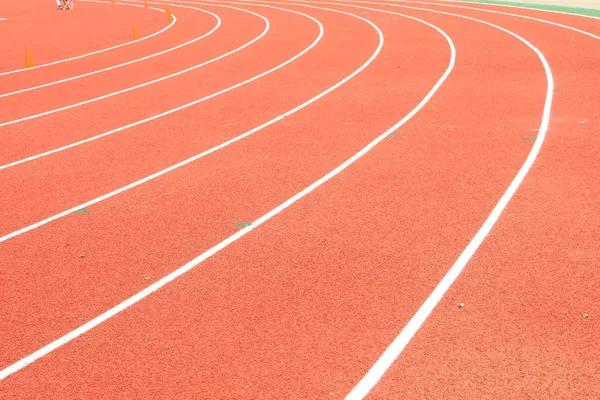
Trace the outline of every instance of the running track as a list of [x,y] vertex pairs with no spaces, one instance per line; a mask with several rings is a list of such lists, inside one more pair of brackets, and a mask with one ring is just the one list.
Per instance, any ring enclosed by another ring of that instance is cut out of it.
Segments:
[[[0,398],[169,398],[252,399],[373,398],[397,399],[600,398],[600,271],[600,153],[599,124],[600,19],[539,11],[466,3],[366,1],[245,2],[177,1],[168,4],[176,19],[169,25],[163,3],[123,2],[78,2],[73,13],[59,13],[46,0],[2,4],[2,42],[0,72],[0,321]],[[30,46],[37,68],[21,71],[24,46]],[[129,43],[134,22],[143,40]]]

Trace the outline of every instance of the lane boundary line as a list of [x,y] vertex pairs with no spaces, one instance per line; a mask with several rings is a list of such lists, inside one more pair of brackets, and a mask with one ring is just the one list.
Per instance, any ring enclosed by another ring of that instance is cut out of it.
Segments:
[[[0,381],[88,331],[146,297],[186,272],[257,227],[331,178],[326,178],[336,170],[334,170],[324,177],[260,218],[251,225],[242,229],[214,246],[183,266],[170,273],[166,276],[86,323],[57,339],[45,346],[0,371]],[[379,44],[369,59],[356,70],[334,85],[291,110],[221,145],[222,147],[239,140],[284,118],[291,115],[318,100],[353,78],[366,68],[379,54],[383,46],[384,40],[382,31],[372,22],[365,18],[343,11],[308,5],[301,6],[317,9],[328,10],[336,13],[349,15],[355,18],[365,21],[375,29],[379,37]],[[159,176],[175,168],[174,166],[151,176]],[[191,158],[177,165],[184,165],[190,162],[195,158]],[[215,151],[220,147],[218,146],[204,153]],[[382,140],[388,135],[382,134],[378,139]],[[321,28],[319,39],[323,34],[323,27],[319,24]],[[292,3],[284,3],[291,5],[299,5]],[[274,7],[267,5],[260,5],[267,7]],[[331,176],[336,175],[341,169]]]
[[[10,71],[0,72],[0,77],[17,73],[34,70],[75,60],[102,53],[143,41],[158,35],[168,30],[175,24],[177,20],[176,16],[172,13],[173,21],[163,29],[150,35],[141,38],[137,40],[134,40],[110,47],[85,54],[51,62],[50,63],[42,64],[28,68],[24,68]],[[114,2],[118,5],[133,6],[142,8],[144,6],[130,3]],[[150,9],[164,13],[166,11],[153,7],[148,7]]]
[[[217,24],[209,32],[205,33],[198,37],[170,48],[136,59],[119,64],[97,70],[48,83],[14,91],[0,94],[0,98],[3,98],[59,84],[94,75],[119,68],[125,66],[133,64],[153,58],[157,56],[165,54],[183,47],[196,42],[209,36],[217,30],[221,25],[222,21],[217,15],[209,11],[194,7],[179,6],[182,7],[197,10],[213,16],[217,20]],[[79,0],[77,1],[93,3],[110,4],[104,1],[90,0]]]
[[[518,39],[535,52],[542,63],[547,79],[547,87],[543,113],[537,138],[528,156],[507,189],[480,228],[455,262],[425,301],[401,331],[368,371],[344,399],[348,400],[363,399],[380,380],[417,332],[470,260],[498,220],[530,169],[538,155],[546,135],[549,124],[553,97],[554,83],[552,73],[549,65],[543,54],[534,46],[522,37],[506,29],[488,22],[467,16],[440,11],[392,4],[392,6],[425,11],[448,15],[475,21],[498,29]],[[359,8],[368,8],[366,7],[355,6]]]

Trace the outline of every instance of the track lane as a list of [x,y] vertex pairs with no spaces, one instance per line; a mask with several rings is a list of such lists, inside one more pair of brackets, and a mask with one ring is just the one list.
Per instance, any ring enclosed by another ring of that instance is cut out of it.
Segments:
[[[0,93],[0,98],[8,97],[27,92],[30,92],[38,89],[56,85],[66,82],[72,81],[122,67],[128,65],[147,60],[167,53],[195,42],[204,38],[215,32],[221,26],[221,21],[218,15],[196,7],[182,7],[196,10],[212,16],[215,20],[215,25],[207,32],[195,38],[167,49],[142,57],[122,63],[96,70],[62,79],[49,82],[35,86],[31,86],[10,92]],[[198,26],[198,21],[194,24]]]
[[[32,6],[32,2],[7,4],[3,5],[2,12],[10,16],[3,25],[4,29],[14,29],[11,33],[5,30],[5,34],[13,36],[13,40],[4,42],[2,68],[0,75],[4,86],[8,82],[28,81],[67,67],[71,68],[101,55],[108,56],[112,53],[133,52],[147,42],[159,37],[164,41],[172,27],[176,25],[176,18],[169,25],[163,10],[157,9],[145,10],[138,5],[124,4],[114,5],[83,2],[74,19],[71,13],[62,13],[52,6],[40,1],[37,5]],[[25,46],[31,46],[35,66],[32,68],[23,68],[24,50]],[[70,37],[69,45],[56,47],[55,36]],[[137,41],[131,41],[132,26],[135,22],[141,39]],[[99,37],[105,46],[115,40],[121,43],[108,47],[97,49]],[[105,33],[107,22],[111,23],[113,34]],[[81,41],[72,39],[76,34]],[[7,70],[12,64],[16,69]],[[36,18],[32,16],[35,11]]]
[[[268,393],[274,397],[322,395],[328,395],[334,391],[336,396],[340,395],[339,389],[347,387],[349,370],[364,367],[362,360],[357,360],[354,354],[366,354],[365,345],[380,335],[385,337],[385,331],[392,332],[394,328],[389,321],[389,315],[380,315],[378,329],[364,336],[358,336],[361,343],[355,341],[357,330],[370,330],[372,319],[362,321],[356,314],[368,313],[374,308],[389,311],[392,304],[401,304],[411,300],[400,293],[394,293],[398,298],[384,306],[391,299],[375,294],[369,290],[378,287],[397,287],[398,281],[390,281],[389,269],[377,275],[370,265],[375,260],[382,265],[392,255],[385,244],[398,248],[398,243],[393,239],[398,236],[397,226],[384,221],[398,221],[399,212],[414,218],[414,210],[410,210],[403,202],[390,197],[390,189],[395,193],[404,193],[403,201],[412,200],[417,209],[420,201],[424,212],[419,214],[419,225],[415,224],[418,234],[424,224],[439,224],[439,220],[426,209],[436,203],[433,198],[436,194],[441,199],[439,206],[447,206],[448,196],[444,193],[427,191],[427,201],[423,202],[423,197],[410,199],[420,191],[407,189],[415,185],[449,185],[448,175],[439,171],[448,171],[447,165],[454,165],[455,159],[446,160],[425,173],[414,173],[431,161],[431,154],[447,154],[447,146],[434,134],[440,125],[447,128],[448,121],[440,121],[438,125],[425,124],[426,118],[413,125],[407,124],[405,129],[412,133],[398,139],[419,150],[419,154],[405,161],[397,155],[405,153],[395,145],[387,146],[388,140],[381,145],[392,152],[381,158],[374,149],[376,157],[365,158],[353,168],[359,168],[360,182],[356,182],[356,170],[351,179],[344,173],[330,184],[296,205],[294,211],[285,212],[241,241],[226,249],[227,254],[221,253],[208,260],[202,269],[190,273],[189,278],[180,280],[156,295],[159,300],[140,303],[136,312],[125,312],[120,318],[126,319],[117,323],[109,322],[73,344],[58,351],[61,356],[50,356],[29,367],[14,378],[24,383],[34,377],[37,371],[47,371],[41,364],[48,363],[55,368],[63,368],[64,364],[60,360],[69,359],[69,367],[78,364],[72,368],[79,369],[86,362],[75,360],[72,351],[78,354],[85,353],[94,359],[94,368],[85,372],[96,378],[101,377],[111,379],[106,369],[114,362],[120,362],[120,377],[126,376],[128,390],[139,395],[174,393],[173,390],[181,391],[183,382],[216,382],[210,378],[219,376],[218,381],[226,388],[228,395],[249,396]],[[177,174],[169,175],[169,179],[178,179],[167,185],[171,198],[181,200],[174,209],[180,218],[198,212],[184,206],[190,207],[190,198],[179,198],[184,194],[177,190],[187,186],[198,186],[190,177],[195,176],[205,184],[219,167],[225,169],[226,176],[236,177],[235,181],[225,182],[232,188],[243,188],[234,191],[220,190],[218,194],[231,193],[245,202],[237,217],[248,215],[249,203],[254,197],[250,194],[247,198],[243,197],[247,190],[263,181],[269,182],[270,176],[256,176],[256,170],[244,173],[251,160],[243,155],[256,153],[258,149],[270,149],[272,153],[263,154],[258,160],[262,170],[275,171],[278,175],[284,172],[274,167],[273,162],[277,160],[287,167],[297,155],[284,153],[284,149],[291,148],[285,143],[275,143],[266,136],[257,136],[254,140],[241,143],[239,147],[232,147],[233,155],[224,163],[222,159],[212,168],[197,170],[188,170],[184,177]],[[483,139],[478,142],[480,153],[476,156],[454,150],[453,157],[461,161],[466,174],[470,179],[469,183],[479,183],[473,187],[466,185],[454,194],[457,202],[475,204],[487,198],[488,192],[482,193],[482,189],[500,191],[505,180],[510,179],[512,171],[508,169],[495,176],[492,172],[484,177],[471,171],[474,163],[484,168],[503,146],[516,152],[523,142],[511,143],[501,142],[492,144]],[[443,114],[438,110],[448,108],[448,104],[453,104],[457,111],[472,114],[475,109],[464,106],[471,97],[453,90],[446,90],[446,102],[436,101],[431,103],[438,106],[427,115],[431,117]],[[126,353],[113,353],[103,358],[95,358],[100,354],[90,348],[100,349],[106,337],[122,337],[126,335],[132,346]],[[286,118],[286,129],[292,129],[290,141],[297,137],[304,150],[304,157],[315,151],[310,148],[306,149],[308,137],[328,137],[310,132],[306,125],[294,127],[297,122]],[[462,65],[461,80],[454,84],[458,87],[464,87],[464,80],[474,75],[486,75],[476,51]],[[137,380],[132,374],[138,366],[133,359],[147,357],[143,374],[159,384],[150,389],[136,384]],[[184,360],[185,370],[168,370],[169,377],[178,376],[174,385],[164,380],[164,370],[156,371],[157,365],[170,365],[168,359],[172,356]],[[385,168],[376,168],[377,176],[388,175],[390,186],[398,183],[398,175],[406,176],[408,181],[402,181],[402,187],[383,187],[372,178],[372,163]],[[142,198],[152,198],[155,205],[147,216],[165,208],[164,195],[159,198],[147,192],[140,195],[133,204],[138,204]],[[447,24],[464,43],[471,43],[474,39],[468,35],[466,27],[454,22]],[[484,112],[479,117],[490,124],[480,128],[490,134],[502,136],[505,132],[494,127],[493,117]],[[373,252],[373,242],[365,240],[357,226],[371,229],[370,233],[375,236],[381,235],[384,240]],[[128,328],[127,333],[118,329],[125,326],[143,326],[145,345],[137,347],[134,343],[139,343],[137,333]],[[520,88],[519,79],[512,79],[515,86],[508,91],[513,97],[520,96],[530,98],[531,92]],[[496,90],[485,90],[482,92],[491,98],[506,99],[507,88],[491,86]],[[344,97],[337,98],[329,97],[325,113],[331,119],[329,107],[337,107],[341,101],[351,101],[351,95],[345,93]],[[356,119],[360,116],[354,108],[343,109],[337,120],[342,124],[350,117]],[[463,127],[462,132],[450,134],[467,145],[473,140],[467,127]],[[455,217],[465,225],[465,230],[479,222],[475,217],[467,223],[460,219],[465,215],[452,215],[446,215],[448,226],[454,226],[451,222]],[[367,252],[346,251],[346,247],[339,247],[339,241],[343,238],[346,243],[361,244]],[[354,97],[364,98],[364,87],[379,88],[367,93],[377,93],[381,86],[364,84],[353,90]],[[527,110],[519,110],[519,117],[511,122],[517,126],[526,125]],[[391,36],[394,32],[398,41],[402,38],[406,41],[406,32],[399,32],[395,23],[389,27]],[[386,118],[394,118],[399,110],[386,102],[378,103],[383,109],[387,103],[389,113]],[[369,78],[384,79],[390,86],[394,86],[381,71],[373,71]],[[199,368],[193,358],[193,354],[203,354],[205,362]],[[195,305],[184,313],[173,312],[181,307],[182,302]],[[427,240],[440,240],[439,230],[432,229]],[[527,149],[521,149],[522,153],[513,155],[511,161],[516,166]],[[198,231],[194,227],[204,219],[181,228],[184,233],[189,230]],[[187,235],[185,244],[181,248],[189,248],[195,235]],[[199,195],[195,192],[189,195],[201,202],[210,194]],[[519,78],[529,83],[533,77],[529,71]],[[324,270],[317,260],[330,260],[328,269]],[[407,80],[402,82],[407,86],[413,81],[410,74],[401,74]],[[163,307],[168,307],[169,330],[163,329],[167,310]],[[476,35],[478,39],[493,37],[494,33],[485,31],[485,35]],[[210,394],[221,393],[219,385],[213,385]],[[373,215],[373,205],[377,206],[377,213],[387,209],[386,215],[379,214]],[[367,124],[385,123],[374,118],[367,120]],[[481,41],[479,49],[489,49],[489,43]],[[94,393],[94,388],[86,387],[81,393]],[[359,222],[370,221],[369,216],[378,222],[364,225]],[[303,162],[302,168],[310,168],[315,163]],[[426,132],[429,126],[429,135],[418,135],[415,131]],[[447,252],[452,253],[452,249],[441,248],[438,253]],[[255,181],[251,186],[246,183],[251,175]],[[275,190],[272,186],[262,192],[269,194]],[[177,226],[163,221],[158,226]],[[427,268],[422,274],[437,274]],[[210,390],[196,385],[192,390]],[[346,208],[339,205],[347,202],[354,203]],[[142,316],[148,317],[141,324],[137,317]],[[412,238],[405,230],[401,237]],[[172,241],[171,249],[176,248],[178,241]],[[424,176],[439,179],[433,183]],[[229,210],[226,204],[220,204],[221,209]],[[354,83],[363,78],[368,74],[361,74]],[[130,225],[140,217],[127,220]],[[206,230],[214,229],[212,225],[204,225]],[[394,53],[391,59],[403,59]],[[503,60],[509,69],[511,60]],[[390,62],[378,64],[390,68]],[[495,182],[496,188],[489,188],[490,182]],[[360,125],[359,130],[369,130],[366,126]],[[316,119],[306,115],[306,122]],[[407,310],[393,310],[405,315]],[[221,346],[211,344],[211,340],[216,340]],[[168,255],[172,258],[179,252],[175,251]],[[406,174],[406,169],[413,171],[414,175]],[[355,195],[348,197],[344,195],[349,191]],[[147,248],[156,248],[152,244],[146,243]],[[354,291],[348,291],[348,283],[353,287]],[[452,95],[457,96],[458,101],[452,101]],[[360,280],[362,285],[356,286],[356,279]],[[333,193],[325,190],[334,186]],[[461,121],[460,115],[456,115],[457,123]],[[152,223],[144,220],[144,227]],[[305,243],[312,243],[310,251]],[[196,206],[195,210],[203,210],[203,207]],[[240,165],[232,171],[234,163]],[[432,52],[427,50],[426,55],[432,56]],[[149,184],[142,189],[152,189]],[[186,331],[186,337],[181,336],[182,331]],[[311,143],[318,148],[320,143]],[[394,206],[389,206],[390,201],[394,201]],[[392,280],[401,278],[393,275]],[[416,65],[421,71],[423,65]],[[332,147],[326,147],[332,154]],[[491,58],[498,53],[490,53]],[[419,288],[423,293],[427,288]],[[369,304],[365,304],[365,299],[369,299]],[[142,235],[149,238],[153,235]],[[336,146],[344,146],[338,142]],[[360,277],[366,279],[366,284]]]
[[[597,75],[599,41],[554,27],[535,28],[519,19],[505,16],[489,17],[485,19],[519,33],[540,48],[550,63],[557,83],[550,128],[543,150],[524,183],[495,228],[411,344],[368,398],[397,398],[402,396],[445,398],[497,398],[510,391],[514,398],[596,398],[600,393],[600,387],[593,379],[600,367],[596,343],[600,340],[598,322],[593,316],[600,313],[597,287],[600,281],[595,265],[600,253],[600,245],[592,239],[600,234],[600,210],[595,199],[600,196],[598,180],[600,146],[593,129],[599,122],[596,110],[600,104],[594,85]],[[459,303],[465,304],[464,310],[457,307]]]

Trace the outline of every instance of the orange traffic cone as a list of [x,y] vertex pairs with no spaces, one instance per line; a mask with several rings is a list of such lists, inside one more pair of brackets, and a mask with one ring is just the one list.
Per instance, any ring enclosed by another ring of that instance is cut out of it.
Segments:
[[173,17],[170,11],[168,4],[165,4],[165,11],[167,15],[168,19],[168,22],[171,23],[173,22]]
[[133,40],[138,40],[139,38],[139,37],[136,25],[135,24],[133,25],[132,36]]
[[29,47],[26,46],[25,51],[25,68],[30,68],[34,66],[31,53]]

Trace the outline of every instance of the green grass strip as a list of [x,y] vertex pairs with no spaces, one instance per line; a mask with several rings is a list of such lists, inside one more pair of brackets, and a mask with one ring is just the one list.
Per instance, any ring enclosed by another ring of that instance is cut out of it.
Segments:
[[517,2],[509,2],[489,0],[460,0],[460,2],[485,4],[500,5],[511,6],[542,10],[562,12],[572,14],[595,17],[600,18],[600,10],[576,7],[572,7],[556,5],[542,4],[536,4]]

